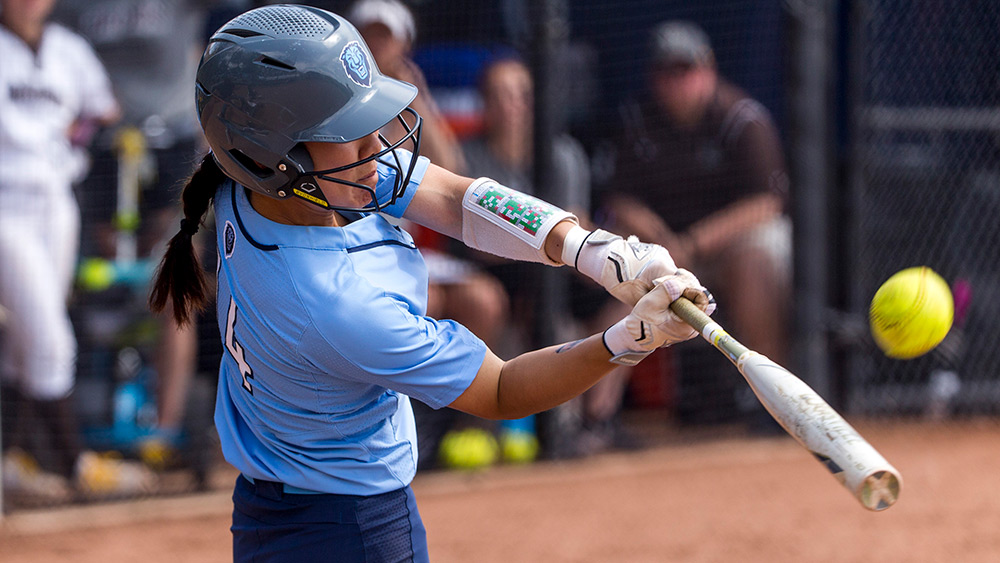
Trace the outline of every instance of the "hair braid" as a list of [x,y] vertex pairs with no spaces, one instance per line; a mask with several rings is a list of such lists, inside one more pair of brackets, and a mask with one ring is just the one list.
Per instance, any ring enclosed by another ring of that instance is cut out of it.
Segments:
[[149,300],[149,306],[155,312],[162,312],[170,302],[174,318],[178,324],[183,325],[191,321],[193,314],[204,309],[208,302],[208,283],[192,240],[214,197],[217,188],[226,178],[211,153],[208,153],[197,170],[192,175],[183,189],[181,199],[184,214],[179,232],[170,239],[164,256],[157,269]]

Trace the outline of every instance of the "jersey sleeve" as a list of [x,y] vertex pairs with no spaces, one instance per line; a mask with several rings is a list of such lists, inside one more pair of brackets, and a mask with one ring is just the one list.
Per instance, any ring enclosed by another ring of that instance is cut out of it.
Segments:
[[352,298],[336,299],[335,303],[307,303],[308,310],[329,312],[313,316],[311,328],[304,334],[300,352],[319,372],[361,383],[385,387],[417,399],[436,409],[450,404],[470,385],[482,364],[486,351],[486,345],[462,325],[450,320],[440,321],[412,313],[407,305],[398,298],[363,283],[357,283],[344,293]]
[[118,105],[114,95],[109,76],[106,69],[90,45],[84,38],[73,34],[76,45],[74,50],[76,61],[77,79],[81,92],[81,116],[85,118],[98,119],[113,114],[116,110]]
[[[402,195],[392,204],[383,209],[382,212],[393,217],[401,218],[412,199],[430,163],[426,157],[419,156],[408,183],[405,188]],[[391,198],[391,192],[395,180],[396,172],[393,168],[380,163],[378,168],[379,182],[376,188],[376,195],[379,201],[385,201]],[[408,168],[413,156],[411,152],[404,149],[396,149],[395,153],[399,156],[400,164],[399,168],[405,172]]]

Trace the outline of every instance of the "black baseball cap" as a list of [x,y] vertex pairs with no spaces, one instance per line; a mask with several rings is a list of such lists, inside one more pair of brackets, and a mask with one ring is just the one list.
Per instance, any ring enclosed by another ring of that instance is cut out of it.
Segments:
[[714,64],[714,56],[709,38],[703,29],[694,23],[687,21],[672,20],[661,23],[653,29],[651,36],[650,62],[655,65],[662,66],[678,65],[707,66]]

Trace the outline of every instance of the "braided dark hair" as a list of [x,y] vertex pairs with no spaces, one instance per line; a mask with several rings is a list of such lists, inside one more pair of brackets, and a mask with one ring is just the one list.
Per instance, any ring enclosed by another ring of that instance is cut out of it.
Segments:
[[157,269],[149,300],[151,310],[158,313],[166,309],[169,299],[174,319],[181,326],[191,321],[194,313],[204,310],[208,303],[208,283],[192,240],[205,214],[213,200],[217,188],[227,178],[209,152],[184,187],[181,198],[183,213],[180,229],[169,241],[166,252]]

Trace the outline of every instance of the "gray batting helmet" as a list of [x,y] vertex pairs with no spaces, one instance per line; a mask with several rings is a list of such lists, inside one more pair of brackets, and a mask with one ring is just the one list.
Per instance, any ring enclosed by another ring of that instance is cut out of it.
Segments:
[[[243,13],[222,26],[211,37],[197,72],[197,106],[200,122],[217,163],[229,177],[252,190],[281,199],[296,195],[323,207],[331,207],[316,186],[316,177],[369,191],[373,202],[360,211],[378,211],[396,199],[407,185],[419,150],[420,117],[408,106],[418,92],[413,85],[381,75],[360,33],[346,19],[321,9],[295,5],[270,5]],[[316,171],[302,142],[350,142],[379,130],[395,118],[401,123],[408,134],[393,144],[382,138],[384,150],[363,160],[336,169]],[[326,176],[376,159],[395,170],[396,183],[390,198],[380,202],[370,187]],[[415,154],[404,171],[394,151],[408,140]],[[401,117],[404,111],[412,115],[412,126]]]

